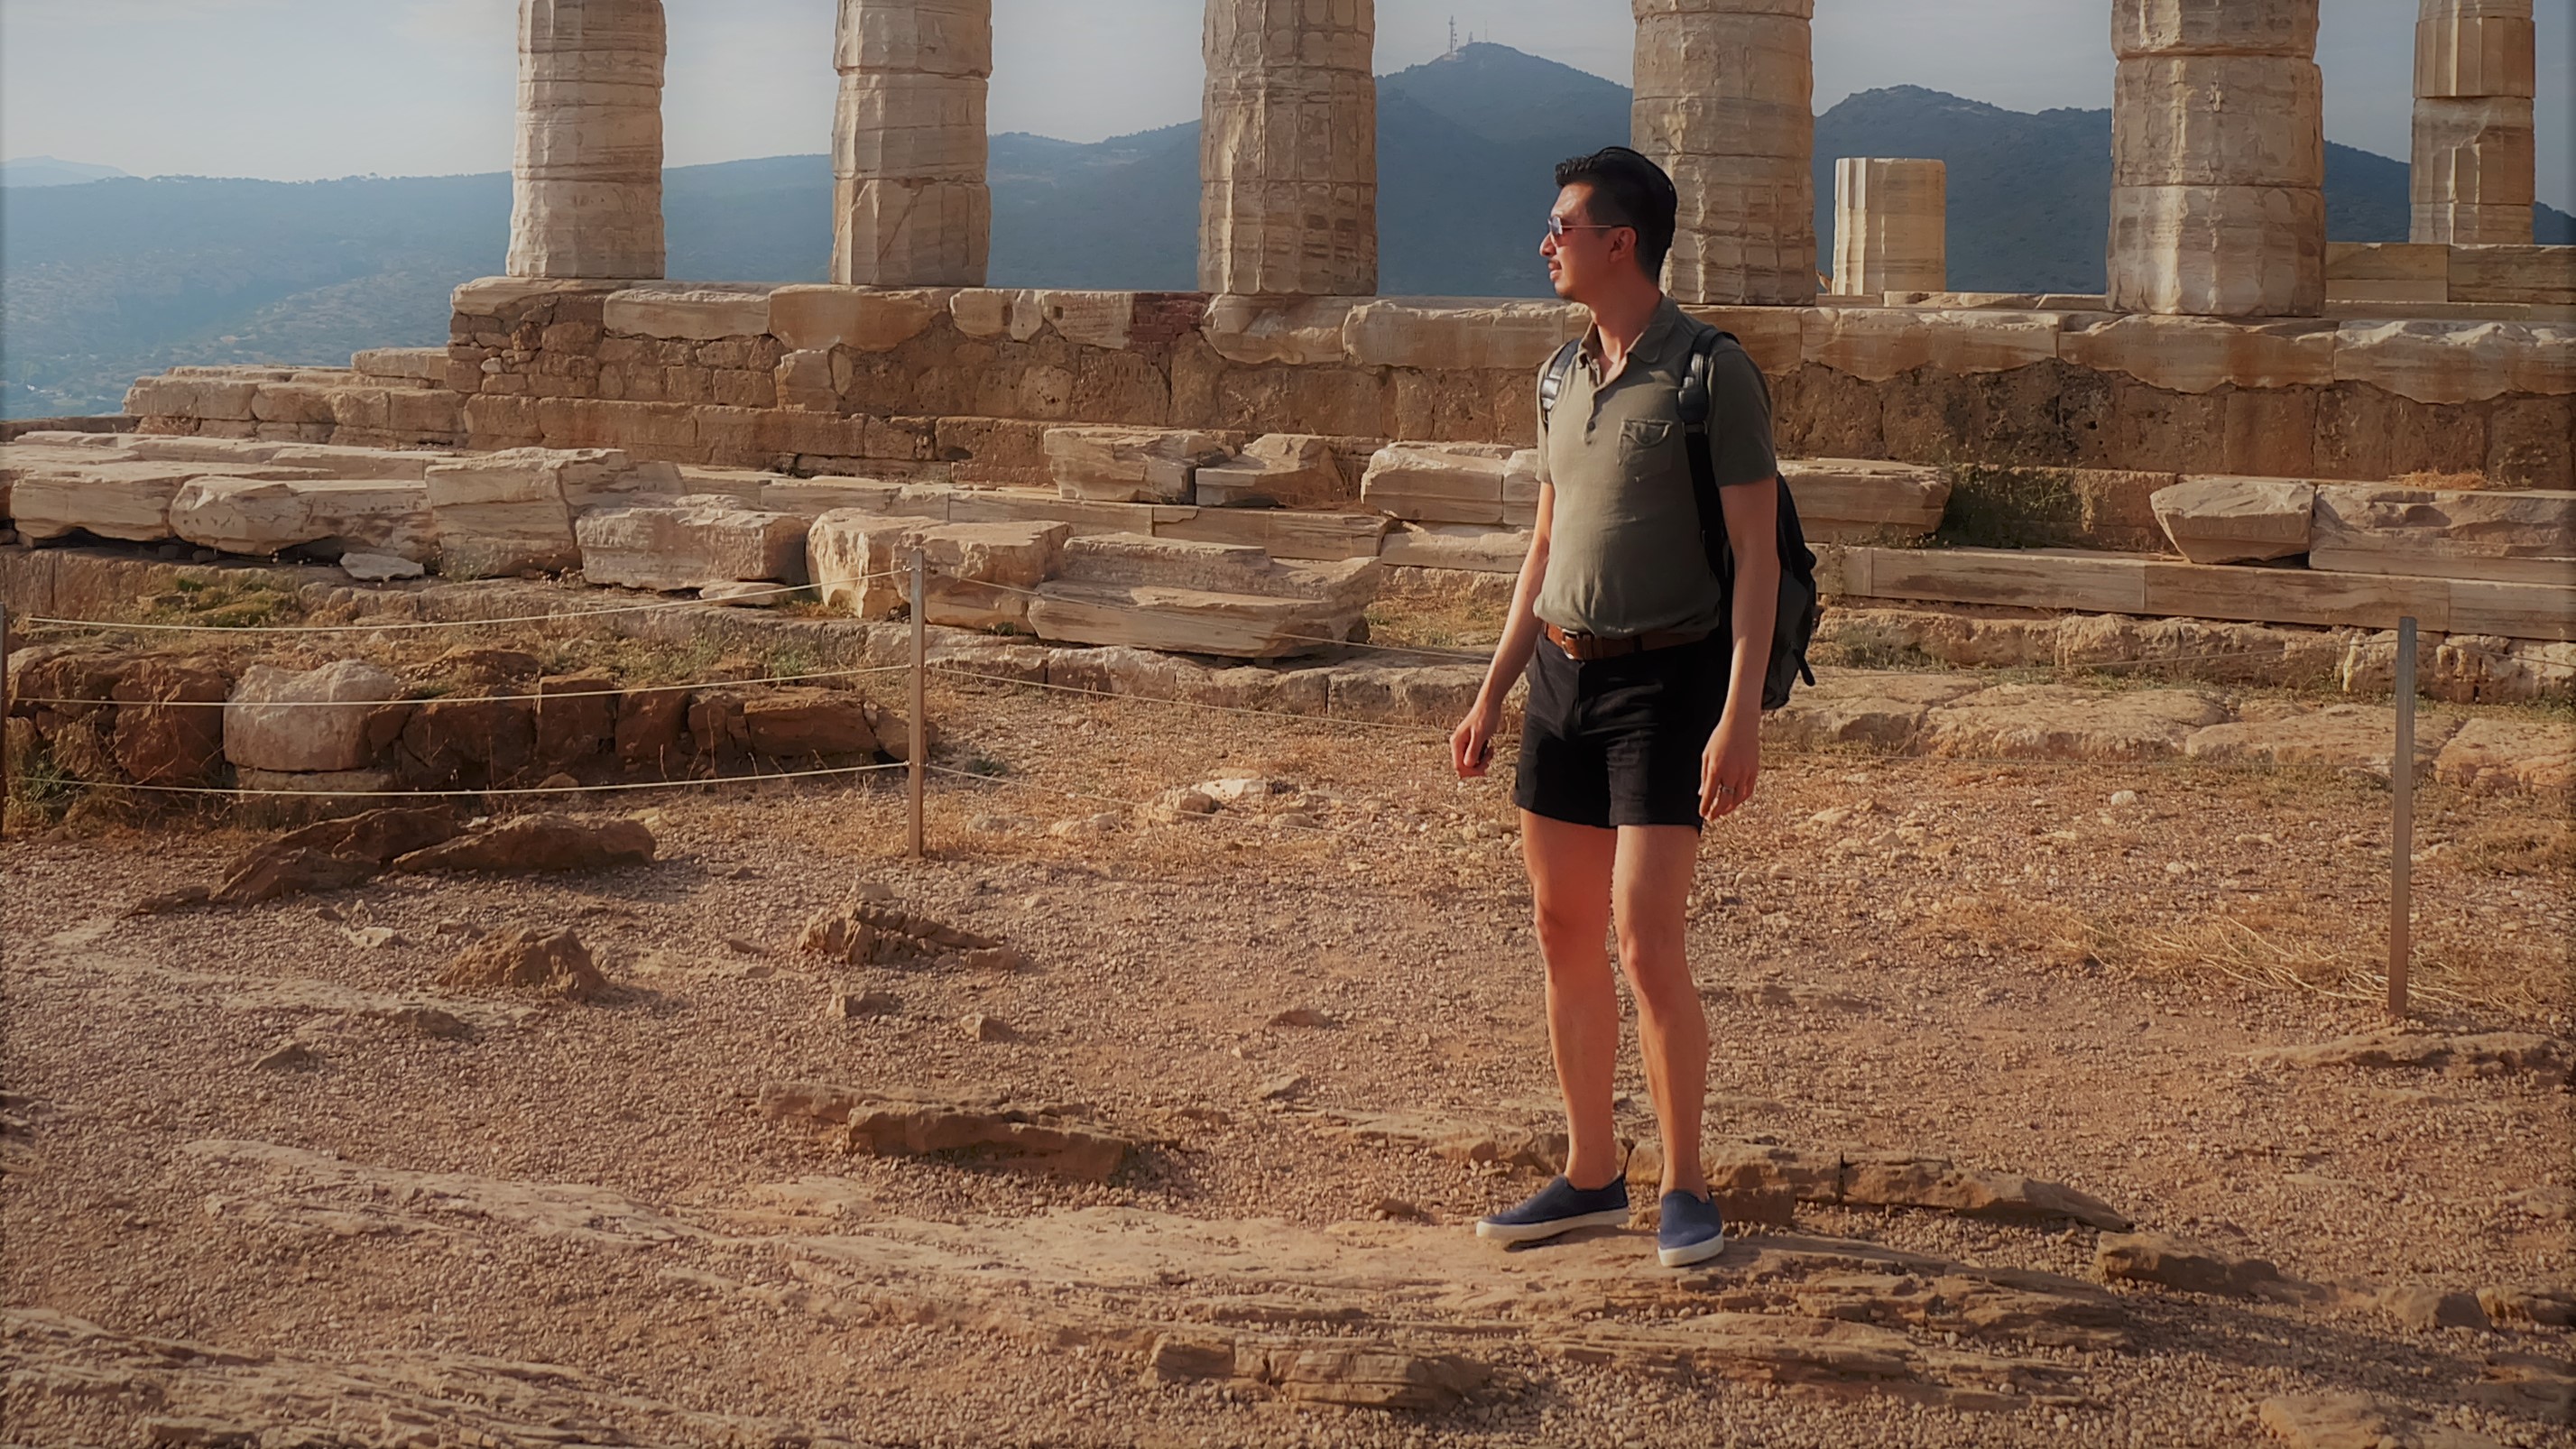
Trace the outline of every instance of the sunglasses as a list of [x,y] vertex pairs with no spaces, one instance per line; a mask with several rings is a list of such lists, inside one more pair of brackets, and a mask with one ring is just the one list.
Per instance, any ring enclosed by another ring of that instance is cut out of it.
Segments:
[[1561,217],[1551,214],[1547,219],[1545,230],[1548,238],[1561,240],[1568,232],[1588,230],[1608,230],[1631,229],[1623,224],[1570,224],[1563,221]]

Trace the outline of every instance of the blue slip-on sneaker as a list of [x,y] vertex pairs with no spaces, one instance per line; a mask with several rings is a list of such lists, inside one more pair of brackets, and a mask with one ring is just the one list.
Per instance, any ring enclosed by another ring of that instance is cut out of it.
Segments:
[[1661,1222],[1658,1232],[1658,1259],[1663,1267],[1685,1267],[1719,1255],[1725,1247],[1723,1218],[1711,1197],[1702,1197],[1680,1190],[1661,1195]]
[[1625,1178],[1615,1178],[1606,1187],[1590,1190],[1576,1189],[1565,1176],[1561,1175],[1520,1204],[1480,1219],[1475,1229],[1478,1237],[1512,1243],[1541,1241],[1584,1227],[1625,1227],[1631,1214]]

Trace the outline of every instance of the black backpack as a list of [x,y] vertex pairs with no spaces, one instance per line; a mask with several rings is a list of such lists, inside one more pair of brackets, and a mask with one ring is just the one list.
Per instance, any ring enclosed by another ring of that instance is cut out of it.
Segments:
[[[1816,556],[1806,544],[1793,496],[1783,478],[1777,484],[1778,546],[1781,568],[1774,636],[1764,685],[1762,709],[1774,711],[1787,703],[1794,683],[1816,684],[1807,654],[1821,619],[1820,593],[1815,579]],[[1679,397],[1679,410],[1688,438],[1688,453],[1705,554],[1731,611],[1735,579],[1735,563],[1715,480],[1709,428],[1711,405],[1709,379],[1712,356],[1720,343],[1741,346],[1732,334],[1712,329],[1697,339]],[[1568,341],[1553,358],[1540,384],[1541,447],[1558,397],[1580,354],[1580,341]]]

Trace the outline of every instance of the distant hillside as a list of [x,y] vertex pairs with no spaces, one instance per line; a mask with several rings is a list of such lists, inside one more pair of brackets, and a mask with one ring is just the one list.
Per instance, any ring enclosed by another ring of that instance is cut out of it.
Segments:
[[50,156],[33,156],[0,161],[0,188],[75,185],[99,180],[125,177],[130,174],[114,167],[66,161]]
[[[173,178],[0,187],[6,270],[0,274],[0,416],[114,410],[133,377],[179,363],[333,361],[364,347],[439,344],[455,284],[502,268],[511,195],[507,176],[490,175],[297,183]],[[1536,248],[1555,161],[1627,139],[1629,91],[1606,80],[1498,45],[1482,44],[1380,80],[1381,290],[1389,295],[1544,296]],[[1854,95],[1818,119],[1819,240],[1831,252],[1832,158],[1844,155],[1931,156],[1950,162],[1951,280],[1958,289],[2095,291],[2102,287],[2109,170],[2109,113],[2062,110],[2029,115],[1909,86]],[[992,138],[993,284],[1179,290],[1195,287],[1198,127],[1196,121],[1089,145],[1009,133]],[[828,271],[831,181],[824,156],[795,156],[672,169],[665,180],[671,276],[708,281],[816,281]],[[2339,146],[2329,148],[2329,222],[2338,240],[2403,240],[2407,222],[2407,165]],[[2542,239],[2576,243],[2576,219],[2543,209]],[[65,164],[32,157],[5,170]]]

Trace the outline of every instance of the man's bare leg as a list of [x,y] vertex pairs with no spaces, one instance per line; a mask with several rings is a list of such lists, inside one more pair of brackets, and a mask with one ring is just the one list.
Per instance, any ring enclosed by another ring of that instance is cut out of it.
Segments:
[[1613,897],[1621,962],[1639,1006],[1642,1055],[1665,1151],[1661,1192],[1684,1191],[1704,1197],[1708,1191],[1701,1154],[1703,1114],[1710,1046],[1706,1017],[1686,955],[1687,902],[1695,872],[1700,834],[1688,827],[1629,827],[1618,829]]
[[1570,1143],[1565,1175],[1575,1188],[1605,1188],[1621,1171],[1612,1107],[1620,1015],[1606,944],[1612,911],[1614,875],[1622,832],[1567,823],[1523,811],[1521,837],[1534,895],[1535,925],[1546,968],[1548,1018],[1553,1056],[1566,1108]]

